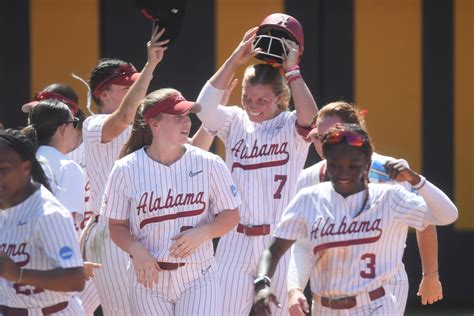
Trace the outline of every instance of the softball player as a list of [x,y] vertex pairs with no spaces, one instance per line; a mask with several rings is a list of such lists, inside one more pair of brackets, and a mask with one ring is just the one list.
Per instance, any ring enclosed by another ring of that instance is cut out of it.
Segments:
[[80,166],[75,162],[69,159],[66,154],[76,146],[77,138],[77,127],[78,119],[73,117],[72,114],[66,104],[60,101],[48,99],[40,102],[30,110],[29,119],[30,125],[24,130],[32,135],[31,137],[40,145],[36,153],[38,161],[40,162],[47,177],[53,193],[58,200],[71,212],[76,220],[81,222],[84,212],[84,193],[85,179],[84,174]]
[[0,230],[0,315],[44,315],[48,314],[67,315],[82,315],[83,311],[80,300],[72,295],[70,291],[81,291],[84,287],[83,265],[71,214],[50,192],[47,179],[35,156],[34,146],[21,132],[12,130],[0,130],[0,150],[2,154],[0,160]]
[[[287,74],[286,78],[280,74],[280,70],[267,64],[252,65],[246,69],[242,86],[242,107],[225,107],[218,105],[227,86],[237,68],[262,51],[251,47],[258,28],[254,28],[248,31],[239,45],[223,65],[204,87],[198,99],[203,108],[198,116],[208,130],[222,139],[226,147],[226,162],[243,200],[240,210],[241,219],[237,229],[224,236],[219,242],[216,253],[216,258],[219,265],[219,281],[223,295],[223,306],[222,315],[248,315],[252,305],[254,290],[252,282],[256,272],[257,259],[270,241],[272,232],[282,213],[295,191],[297,178],[304,165],[309,144],[303,139],[307,132],[302,126],[309,126],[311,118],[317,113],[317,107],[297,67],[300,55],[299,46],[295,41],[283,40],[289,52],[283,63],[283,67]],[[287,260],[278,267],[275,277],[276,288],[282,297],[286,297],[286,274]],[[296,111],[287,111],[291,92],[294,99]],[[274,314],[287,313],[282,310],[272,310]],[[287,300],[282,300],[284,306]]]
[[[422,231],[416,231],[422,262],[423,274],[418,293],[423,304],[435,302],[443,298],[442,289],[438,274],[437,245],[437,235],[435,226],[430,225]],[[353,106],[345,102],[340,101],[326,104],[318,114],[317,118],[313,125],[315,127],[307,136],[312,140],[319,155],[323,155],[319,138],[323,135],[334,125],[338,123],[352,123],[364,127],[365,123],[363,118]],[[308,280],[309,272],[303,272],[302,266],[307,266],[294,260],[302,260],[306,256],[298,255],[305,251],[299,247],[303,243],[297,242],[292,248],[289,269],[288,284],[289,288],[290,312],[294,309],[299,310],[304,306],[308,307],[302,290],[306,284],[298,284],[297,280]],[[381,183],[399,184],[409,191],[414,191],[409,182],[397,182],[390,178],[385,171],[384,164],[388,161],[394,161],[394,158],[373,153],[372,161],[368,176],[370,182]],[[314,185],[327,180],[326,161],[324,160],[302,171],[298,180],[297,190]],[[407,276],[403,272],[395,281],[399,286],[399,292],[397,296],[397,301],[401,314],[405,309],[408,292],[408,283]]]
[[368,183],[367,176],[373,151],[370,138],[360,126],[353,124],[335,126],[322,139],[323,153],[327,160],[327,169],[330,181],[301,190],[287,208],[275,231],[275,238],[263,254],[259,263],[255,309],[262,315],[271,302],[277,302],[270,286],[270,278],[279,259],[296,240],[302,240],[314,255],[311,261],[311,289],[313,293],[312,315],[352,315],[356,314],[401,315],[396,297],[397,285],[390,281],[404,270],[402,259],[408,226],[421,230],[428,225],[448,225],[455,221],[458,215],[457,209],[446,195],[424,178],[397,161],[386,163],[389,176],[397,181],[408,181],[418,191],[419,195],[406,191],[402,186],[373,183]]
[[[85,155],[84,146],[82,142],[82,123],[85,119],[85,115],[80,109],[78,105],[78,97],[75,91],[69,85],[58,83],[53,83],[46,87],[34,97],[33,101],[22,106],[22,111],[26,113],[37,113],[33,109],[39,104],[45,100],[57,100],[66,104],[73,115],[79,119],[75,128],[77,135],[76,142],[70,135],[66,142],[61,141],[62,145],[67,145],[68,147],[64,148],[67,158],[57,152],[50,146],[40,146],[37,153],[38,157],[42,162],[42,166],[48,174],[49,181],[53,184],[55,195],[62,204],[70,210],[76,210],[75,222],[76,232],[80,235],[91,215],[91,213],[85,205],[88,199],[90,185],[83,183],[85,178]],[[42,112],[41,117],[35,115],[29,119],[30,124],[35,124],[42,130],[43,138],[40,143],[46,143],[45,139],[50,138],[44,136],[46,130],[51,129],[51,131],[58,125],[56,121],[62,116],[63,120],[70,115],[59,109],[55,109],[60,113],[48,113]],[[92,279],[86,281],[85,290],[77,294],[82,303],[86,316],[93,315],[93,314],[100,304],[96,289]],[[88,271],[88,267],[92,268],[91,274],[94,274],[93,267],[98,267],[91,263],[85,262],[84,271]],[[72,160],[80,166],[83,174],[81,175],[78,168],[68,160]],[[55,146],[59,141],[54,141]],[[82,191],[84,194],[77,194]]]
[[135,117],[132,134],[124,148],[124,157],[116,162],[108,181],[101,214],[109,219],[110,234],[115,243],[133,258],[130,293],[133,315],[222,315],[218,308],[221,301],[213,255],[212,238],[223,236],[239,222],[238,206],[240,199],[227,167],[219,157],[187,144],[191,124],[189,112],[195,103],[186,101],[179,92],[173,89],[162,89],[149,94],[143,101]]
[[[86,168],[91,187],[90,202],[91,211],[95,214],[99,215],[102,197],[107,179],[115,161],[118,157],[121,148],[130,134],[130,125],[139,102],[145,95],[146,89],[127,94],[129,87],[136,81],[151,81],[154,69],[162,59],[167,41],[158,41],[163,32],[156,29],[147,45],[148,60],[141,73],[137,73],[133,65],[117,60],[102,60],[93,71],[90,82],[93,98],[98,105],[102,114],[91,116],[84,121],[83,134],[87,163]],[[83,233],[85,241],[85,258],[91,261],[101,263],[103,268],[97,271],[94,279],[104,315],[130,315],[128,288],[127,267],[129,263],[128,256],[111,241],[106,221],[101,216],[95,216]]]

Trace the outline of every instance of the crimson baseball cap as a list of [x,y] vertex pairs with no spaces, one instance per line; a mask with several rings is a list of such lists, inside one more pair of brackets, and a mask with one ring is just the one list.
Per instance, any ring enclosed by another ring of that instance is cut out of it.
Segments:
[[173,115],[181,115],[190,112],[196,113],[200,111],[200,106],[195,102],[189,101],[184,98],[180,93],[175,93],[162,100],[157,102],[152,106],[147,109],[143,114],[144,118],[147,119],[154,117],[161,113]]
[[22,105],[21,110],[25,113],[29,113],[33,107],[37,105],[40,101],[48,99],[58,100],[66,104],[69,108],[73,115],[76,115],[79,109],[77,102],[76,102],[70,98],[58,93],[49,91],[44,91],[44,90],[36,94],[32,101]]
[[130,86],[138,79],[141,74],[137,72],[136,68],[130,63],[129,63],[118,66],[114,69],[111,74],[98,84],[92,92],[95,98],[99,98],[101,92],[107,89],[113,84],[123,86]]

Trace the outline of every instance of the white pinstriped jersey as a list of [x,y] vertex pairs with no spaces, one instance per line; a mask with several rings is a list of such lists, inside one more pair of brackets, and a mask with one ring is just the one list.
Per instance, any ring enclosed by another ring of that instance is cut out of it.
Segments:
[[[170,238],[180,233],[182,227],[190,226],[194,227],[211,222],[216,214],[226,209],[233,209],[238,207],[240,203],[239,195],[226,166],[220,157],[189,145],[185,145],[186,153],[170,167],[150,159],[143,148],[117,161],[109,178],[104,197],[104,203],[101,213],[106,217],[123,220],[129,218],[131,232],[135,239],[142,243],[158,261],[176,262],[176,258],[170,256],[168,250],[172,243]],[[188,257],[180,260],[180,262],[205,262],[212,259],[213,255],[212,241],[208,240]]]
[[70,159],[76,162],[84,171],[85,172],[86,163],[85,154],[85,148],[84,143],[81,143],[79,146],[72,151],[67,154],[66,156]]
[[102,201],[103,194],[107,180],[114,163],[118,158],[122,147],[130,135],[131,127],[129,127],[121,133],[118,137],[107,143],[101,143],[103,125],[108,115],[104,114],[89,116],[83,123],[83,140],[85,148],[85,153],[87,176],[89,180],[90,190],[90,200],[89,198],[90,211],[97,214],[99,213]]
[[[27,269],[46,270],[61,268],[81,267],[83,264],[79,248],[78,241],[74,228],[71,213],[61,205],[58,201],[45,187],[42,186],[22,203],[0,212],[0,250],[6,253],[19,267]],[[0,305],[22,308],[36,308],[50,306],[61,302],[68,301],[73,293],[55,292],[27,285],[22,285],[0,278]]]
[[85,226],[92,214],[90,210],[90,197],[91,191],[90,182],[87,176],[86,165],[85,150],[85,146],[82,142],[76,149],[67,154],[68,158],[75,161],[82,169],[84,173],[85,178],[84,195],[84,215],[80,223],[76,223],[76,231],[81,232],[85,227]]
[[84,214],[84,195],[85,179],[84,172],[78,164],[53,147],[44,145],[39,147],[36,153],[36,156],[42,167],[48,179],[51,188],[54,195],[59,201],[64,206],[71,212],[75,212],[79,214]]
[[[313,256],[310,250],[311,247],[306,242],[296,241],[292,247],[288,271],[288,289],[297,288],[304,288],[308,280],[311,262]],[[371,168],[369,171],[369,181],[372,183],[380,183],[395,184],[403,186],[408,191],[418,194],[408,182],[398,182],[390,179],[383,166],[387,161],[396,159],[395,158],[374,153],[372,156],[372,161]],[[297,192],[304,188],[318,184],[324,181],[326,170],[326,160],[322,160],[316,164],[303,170],[298,179],[297,188]]]
[[369,199],[365,208],[358,216],[354,216],[362,209],[366,192],[362,191],[344,198],[334,190],[330,181],[300,190],[286,210],[274,233],[275,237],[291,240],[309,241],[314,255],[310,280],[312,292],[327,296],[347,296],[363,291],[370,291],[377,288],[399,271],[402,260],[408,228],[409,226],[422,231],[429,224],[426,215],[429,211],[422,197],[407,191],[400,186],[395,185],[369,183]]
[[222,108],[226,111],[226,119],[223,125],[216,134],[226,145],[226,162],[229,169],[242,197],[242,204],[240,208],[240,222],[244,224],[270,224],[277,223],[283,211],[295,193],[297,179],[305,163],[309,145],[297,131],[296,126],[296,112],[284,111],[274,118],[260,123],[251,122],[244,110],[235,106]]

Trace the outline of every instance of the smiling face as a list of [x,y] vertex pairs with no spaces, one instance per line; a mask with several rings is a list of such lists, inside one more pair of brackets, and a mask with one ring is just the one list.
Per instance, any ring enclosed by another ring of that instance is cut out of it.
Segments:
[[10,147],[5,144],[0,144],[0,151],[2,154],[0,157],[0,205],[5,208],[17,204],[22,201],[27,192],[27,188],[31,177],[31,162],[22,160],[19,154]]
[[156,118],[150,119],[150,127],[156,131],[160,138],[171,144],[176,145],[183,145],[187,142],[191,127],[191,122],[189,112],[181,115],[174,115],[162,113]]
[[330,149],[326,152],[327,168],[327,173],[336,192],[345,197],[363,190],[364,188],[364,172],[368,170],[370,162],[367,158],[366,154],[356,147],[342,143],[340,144],[332,145]]
[[253,85],[249,83],[244,83],[242,91],[242,97],[241,101],[244,109],[247,113],[251,121],[259,123],[272,119],[280,113],[281,111],[278,106],[281,100],[281,96],[276,96],[270,85],[260,85],[262,84]]

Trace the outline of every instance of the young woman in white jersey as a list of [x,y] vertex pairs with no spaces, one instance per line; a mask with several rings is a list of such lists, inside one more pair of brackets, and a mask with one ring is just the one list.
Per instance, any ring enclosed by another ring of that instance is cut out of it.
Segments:
[[31,141],[19,131],[11,130],[0,130],[0,211],[0,315],[31,315],[61,313],[61,315],[82,315],[83,311],[80,301],[73,295],[73,291],[81,291],[84,287],[84,278],[83,265],[71,214],[50,192],[47,179],[35,155],[35,148]]
[[132,313],[136,315],[221,315],[219,308],[221,301],[213,255],[212,238],[220,237],[234,227],[239,221],[238,207],[240,199],[228,169],[220,157],[187,144],[191,124],[189,113],[196,103],[186,101],[177,90],[166,88],[150,93],[142,102],[136,114],[131,135],[122,151],[123,158],[116,162],[107,182],[101,214],[108,218],[111,239],[132,258],[133,269],[130,269],[130,297]]
[[[77,137],[80,120],[73,116],[72,107],[66,104],[67,99],[59,95],[50,95],[56,91],[57,87],[65,89],[64,85],[53,84],[50,92],[42,97],[49,97],[36,102],[29,112],[29,126],[24,129],[39,146],[36,155],[46,173],[54,195],[74,216],[76,232],[80,235],[82,223],[84,223],[85,201],[85,177],[83,169],[67,155],[77,146]],[[84,266],[87,282],[85,291],[78,294],[83,304],[86,315],[92,315],[99,304],[98,297],[91,279],[96,274],[94,270],[102,266],[92,262],[85,262]]]
[[36,155],[43,168],[51,186],[52,192],[56,197],[73,215],[77,223],[81,222],[84,211],[85,176],[80,166],[65,155],[75,148],[77,141],[77,133],[76,129],[80,119],[75,118],[66,104],[58,100],[50,99],[46,99],[41,101],[30,110],[29,115],[29,126],[23,130],[39,145]]
[[[242,107],[226,107],[219,105],[222,96],[235,71],[263,51],[252,46],[259,28],[253,28],[245,33],[243,39],[231,55],[204,87],[197,101],[203,106],[198,116],[209,131],[223,140],[226,147],[226,161],[242,197],[243,202],[240,208],[241,219],[237,229],[228,234],[221,239],[217,248],[216,257],[219,263],[220,284],[224,295],[222,315],[247,315],[251,309],[254,291],[252,282],[256,272],[256,265],[259,255],[270,241],[270,236],[284,209],[294,194],[297,178],[304,165],[309,145],[304,139],[312,117],[317,113],[317,106],[301,75],[298,65],[303,47],[301,43],[286,39],[281,40],[287,52],[280,68],[267,64],[258,64],[247,67],[242,84]],[[286,294],[286,262],[280,265],[275,278],[278,290]],[[296,111],[287,111],[291,95],[293,99]],[[295,19],[283,14],[277,14],[282,20],[287,19],[299,25]],[[273,310],[278,314],[282,311]]]
[[[416,232],[422,266],[422,278],[417,295],[421,297],[422,304],[432,304],[443,298],[441,282],[439,280],[437,247],[438,249],[436,226],[430,225],[422,231],[417,230]],[[336,101],[324,106],[313,120],[312,129],[308,136],[313,143],[319,155],[323,157],[320,140],[325,133],[336,124],[346,123],[360,125],[365,129],[364,115],[354,106],[344,101]],[[301,247],[303,243],[297,242],[292,248],[288,274],[289,306],[291,315],[301,315],[305,309],[308,312],[309,308],[302,290],[306,284],[298,284],[298,281],[308,279],[301,267],[306,264],[300,260],[309,257],[298,254],[309,252]],[[386,162],[395,158],[384,156],[374,152],[368,176],[370,182],[398,184],[403,185],[409,192],[414,190],[408,182],[397,182],[385,174],[384,166]],[[326,171],[326,160],[320,162],[303,170],[298,179],[297,190],[329,180]],[[401,287],[397,301],[402,312],[405,308],[408,290],[408,281],[406,275],[401,275],[393,281],[398,283]]]
[[311,287],[313,294],[312,315],[338,315],[342,313],[369,315],[404,315],[399,309],[396,297],[397,285],[389,281],[403,270],[402,260],[408,226],[422,230],[428,225],[448,225],[455,221],[458,215],[457,208],[444,193],[424,178],[398,161],[386,162],[387,174],[396,181],[408,181],[420,195],[409,192],[401,186],[367,182],[367,175],[370,168],[373,149],[369,135],[359,126],[352,123],[334,126],[322,137],[322,149],[327,161],[327,171],[330,181],[300,190],[287,208],[276,230],[271,244],[264,252],[259,260],[255,305],[258,315],[264,315],[271,304],[279,302],[271,289],[271,278],[279,259],[296,240],[306,243],[310,252],[304,255],[313,257],[308,262],[311,273]]

